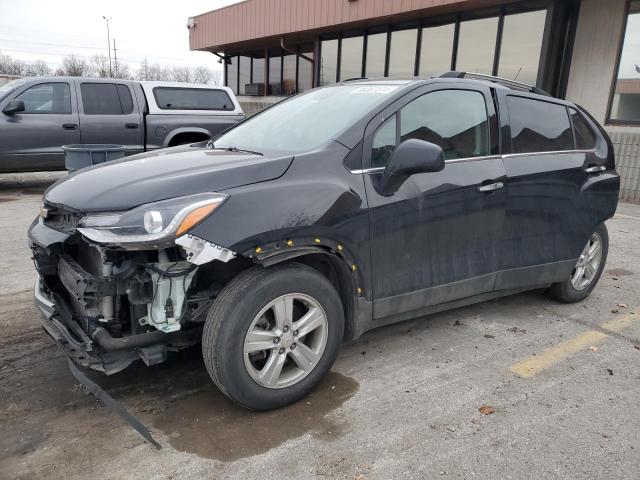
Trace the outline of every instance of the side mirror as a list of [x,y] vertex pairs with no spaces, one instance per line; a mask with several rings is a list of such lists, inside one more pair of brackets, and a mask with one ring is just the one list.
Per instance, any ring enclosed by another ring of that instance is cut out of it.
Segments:
[[444,169],[444,154],[441,147],[432,143],[416,139],[408,139],[400,144],[395,150],[390,159],[386,168],[390,173],[403,175],[407,176],[418,173],[431,172],[437,172]]
[[395,192],[409,176],[417,173],[438,172],[444,169],[445,165],[444,158],[444,153],[441,147],[435,144],[421,140],[415,139],[408,139],[401,143],[395,150],[391,156],[381,179],[380,190],[383,195],[389,195]]
[[25,110],[25,105],[23,101],[21,100],[14,99],[9,102],[2,111],[3,111],[3,113],[8,115],[12,115],[16,113],[21,112]]

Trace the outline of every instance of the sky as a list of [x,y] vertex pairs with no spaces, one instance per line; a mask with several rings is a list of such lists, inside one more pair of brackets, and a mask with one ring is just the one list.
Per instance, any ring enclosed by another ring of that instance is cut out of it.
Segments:
[[94,54],[107,55],[107,28],[103,16],[111,17],[109,24],[112,42],[116,40],[118,60],[126,61],[134,71],[145,57],[152,63],[158,63],[166,67],[202,65],[215,70],[223,69],[212,53],[189,51],[187,21],[189,17],[232,4],[240,0],[28,0],[0,0],[0,52],[28,62],[41,58],[54,69],[60,65],[62,57],[72,52],[87,60]]

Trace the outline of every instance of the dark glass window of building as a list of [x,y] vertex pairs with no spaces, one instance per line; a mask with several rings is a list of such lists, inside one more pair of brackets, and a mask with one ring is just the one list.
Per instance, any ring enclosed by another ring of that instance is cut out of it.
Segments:
[[367,43],[367,53],[366,60],[365,77],[380,77],[384,76],[384,72],[386,52],[387,32],[369,35],[368,34]]
[[322,41],[321,48],[320,75],[320,85],[332,84],[336,82],[338,55],[338,39],[328,40]]
[[229,58],[227,63],[226,72],[226,86],[232,89],[234,94],[238,94],[237,82],[238,80],[238,57],[234,56]]
[[456,70],[491,75],[493,70],[498,22],[498,17],[493,17],[484,19],[464,21],[460,23],[460,29],[458,49],[457,55]]
[[283,78],[282,82],[283,92],[284,95],[292,95],[296,93],[296,61],[297,55],[289,54],[285,54],[283,57]]
[[484,97],[481,93],[475,91],[457,90],[442,90],[426,94],[414,100],[400,110],[400,141],[414,138],[439,145],[443,149],[445,159],[467,158],[488,155],[490,151],[489,142],[489,124]]
[[263,84],[265,80],[265,58],[255,57],[253,59],[253,69],[252,84]]
[[576,149],[591,149],[595,147],[596,138],[593,131],[586,121],[581,113],[572,108],[569,109],[569,110],[573,126],[576,145]]
[[246,56],[239,56],[239,94],[244,96],[246,93],[246,85],[251,82],[251,58]]
[[562,105],[520,97],[510,96],[507,99],[511,127],[512,147],[513,153],[522,153],[569,150],[574,149],[573,137],[567,109]]
[[391,40],[389,66],[389,76],[414,76],[416,54],[417,38],[417,29],[407,30],[395,31],[391,33]]
[[270,95],[282,95],[282,78],[281,65],[282,67],[281,52],[279,51],[271,51],[269,54],[269,77]]
[[531,85],[536,85],[540,55],[546,17],[546,10],[530,12],[505,16],[500,53],[498,76],[519,81]]
[[449,24],[435,27],[423,28],[420,55],[420,65],[419,74],[426,76],[436,73],[451,70],[451,63],[455,28],[455,24]]
[[88,115],[126,115],[132,113],[133,109],[133,101],[129,89],[126,85],[105,83],[83,83],[81,86],[81,91],[84,113]]
[[363,48],[363,37],[361,36],[355,37],[343,38],[341,48],[340,71],[340,80],[361,77]]
[[611,105],[609,119],[615,123],[630,124],[640,124],[640,74],[636,65],[640,63],[640,48],[638,40],[640,36],[640,1],[632,1],[629,6],[629,13],[627,19],[625,33]]
[[71,114],[71,100],[69,83],[55,82],[57,83],[45,83],[32,86],[16,97],[24,102],[25,106],[24,114]]
[[[301,56],[299,56],[298,63],[299,61],[298,70],[298,91],[303,92],[312,88],[313,84],[313,64]],[[313,49],[313,44],[303,45],[300,48],[300,54],[312,59],[314,58]]]

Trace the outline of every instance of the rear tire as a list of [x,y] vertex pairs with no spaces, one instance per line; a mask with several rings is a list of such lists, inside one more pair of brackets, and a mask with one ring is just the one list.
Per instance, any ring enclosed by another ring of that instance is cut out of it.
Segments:
[[257,266],[241,273],[224,288],[211,307],[204,327],[202,345],[204,361],[212,380],[230,399],[244,407],[256,410],[267,410],[282,407],[302,399],[328,372],[336,359],[343,336],[344,315],[340,297],[331,283],[315,269],[300,263],[291,263],[267,269]]
[[550,297],[565,303],[573,303],[581,301],[590,294],[597,284],[605,265],[608,253],[609,240],[607,228],[603,222],[593,233],[584,248],[576,265],[569,278],[565,281],[553,284],[548,291]]

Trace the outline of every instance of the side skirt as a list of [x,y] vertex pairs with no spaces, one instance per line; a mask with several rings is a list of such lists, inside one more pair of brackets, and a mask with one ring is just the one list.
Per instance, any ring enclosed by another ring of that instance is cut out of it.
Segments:
[[364,321],[358,325],[356,338],[367,331],[380,327],[437,313],[464,307],[470,305],[487,301],[531,290],[548,287],[549,284],[532,286],[489,292],[448,302],[424,307],[410,311],[373,320],[368,321]]
[[547,287],[553,283],[568,279],[578,259],[512,269],[498,272],[421,290],[385,298],[371,302],[361,299],[356,305],[356,328],[354,339],[371,329],[415,318],[527,291]]

